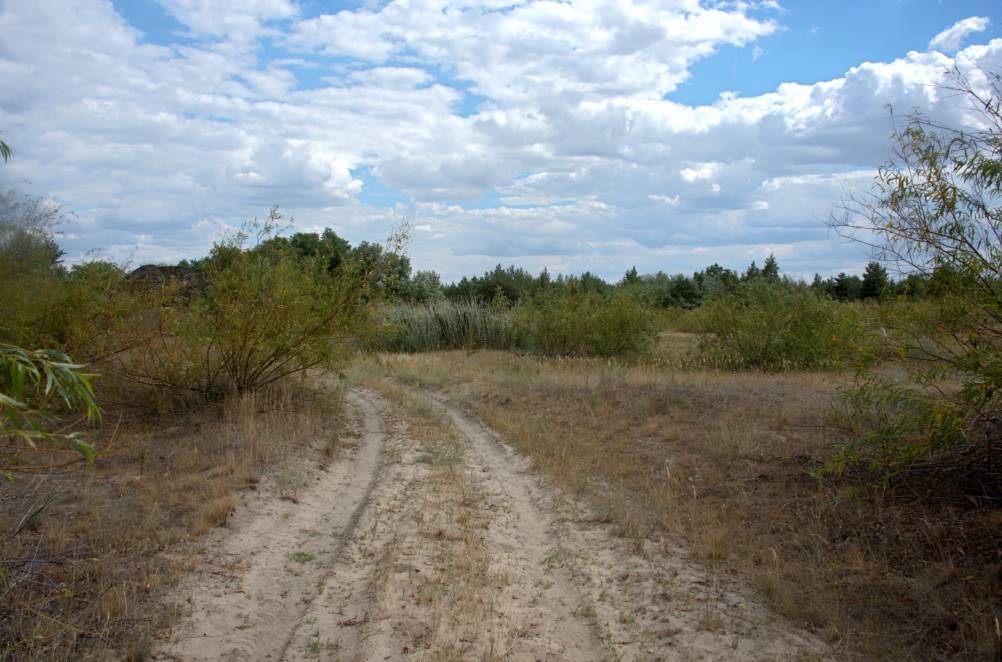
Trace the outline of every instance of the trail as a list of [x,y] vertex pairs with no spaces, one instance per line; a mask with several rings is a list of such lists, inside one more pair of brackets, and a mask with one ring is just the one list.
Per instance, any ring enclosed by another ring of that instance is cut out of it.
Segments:
[[232,531],[215,542],[190,584],[191,614],[153,657],[177,660],[470,660],[722,660],[829,659],[823,643],[775,619],[745,591],[718,584],[680,548],[648,542],[642,545],[616,538],[583,508],[562,496],[482,423],[438,397],[404,389],[440,427],[422,428],[406,410],[371,390],[353,390],[348,397],[361,433],[355,450],[322,474],[296,504],[284,502],[266,492],[231,524]]

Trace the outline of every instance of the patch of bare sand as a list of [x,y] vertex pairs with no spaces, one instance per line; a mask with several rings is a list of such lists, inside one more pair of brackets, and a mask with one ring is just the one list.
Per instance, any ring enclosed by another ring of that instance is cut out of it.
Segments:
[[567,501],[481,423],[438,398],[427,405],[440,416],[441,431],[418,439],[408,433],[408,412],[370,391],[353,391],[350,401],[360,414],[364,433],[355,457],[339,463],[294,505],[270,500],[232,524],[232,534],[210,545],[219,549],[196,577],[191,625],[180,632],[160,656],[181,660],[223,659],[448,660],[712,660],[825,659],[829,653],[821,642],[776,620],[746,592],[717,584],[679,548],[646,543],[641,550],[594,523],[586,510]]
[[347,397],[361,433],[356,444],[348,444],[343,458],[325,470],[307,465],[308,459],[275,473],[230,519],[228,529],[221,529],[205,543],[205,552],[196,572],[184,586],[189,615],[155,654],[154,659],[194,660],[278,660],[284,655],[312,600],[319,591],[356,526],[379,475],[384,439],[381,416],[372,401],[356,392]]
[[[483,467],[487,492],[506,505],[516,521],[504,517],[490,533],[496,550],[494,565],[537,586],[538,579],[523,573],[530,558],[553,559],[569,572],[578,595],[578,613],[587,615],[595,634],[609,646],[609,659],[634,660],[747,660],[830,659],[831,649],[809,632],[800,631],[777,619],[748,591],[718,583],[679,546],[646,542],[638,550],[635,544],[612,535],[608,527],[596,524],[589,510],[567,499],[540,477],[530,474],[529,461],[498,440],[497,436],[477,419],[444,403],[467,442],[471,460]],[[512,600],[511,614],[517,619],[519,600]],[[515,535],[519,543],[510,544]]]

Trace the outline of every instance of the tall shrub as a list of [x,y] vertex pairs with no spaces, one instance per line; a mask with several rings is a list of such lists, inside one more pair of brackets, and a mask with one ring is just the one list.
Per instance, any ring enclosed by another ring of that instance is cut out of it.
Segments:
[[637,297],[628,292],[618,292],[608,296],[595,291],[565,290],[550,293],[519,305],[514,312],[514,318],[524,343],[530,351],[548,355],[569,356],[607,356],[634,355],[645,352],[653,346],[657,333],[653,311]]
[[856,192],[830,217],[830,225],[843,234],[874,247],[878,257],[901,273],[916,275],[931,285],[927,305],[912,308],[896,322],[899,368],[892,375],[873,362],[861,365],[856,383],[845,394],[845,403],[857,436],[830,465],[833,472],[861,463],[885,478],[921,466],[934,466],[945,484],[975,483],[963,491],[986,492],[993,498],[1002,498],[998,467],[1002,461],[1002,265],[1002,78],[999,74],[978,71],[973,82],[954,69],[943,88],[968,104],[965,126],[944,126],[919,113],[904,118],[904,127],[895,132],[896,151],[877,176],[871,193]]
[[59,263],[63,254],[54,237],[55,228],[64,220],[66,213],[63,207],[55,201],[42,197],[34,196],[15,188],[0,189],[0,299],[3,309],[0,319],[0,339],[23,346],[40,347],[59,347],[63,330],[59,323],[61,308],[64,301],[61,281],[66,272]]
[[711,365],[733,369],[793,370],[826,369],[840,366],[857,345],[863,328],[857,311],[819,295],[812,290],[785,283],[771,283],[761,277],[742,284],[736,291],[722,296],[706,304],[690,317],[689,324],[706,334],[700,344],[700,351],[704,360]]
[[208,287],[194,297],[182,281],[149,285],[125,281],[105,307],[80,328],[81,346],[86,346],[106,374],[114,376],[124,392],[138,389],[159,406],[168,406],[188,395],[211,399],[231,392],[242,393],[258,389],[284,377],[318,367],[337,369],[343,365],[364,315],[367,277],[349,265],[331,272],[323,259],[304,264],[301,257],[284,250],[254,250],[249,240],[266,241],[280,228],[281,216],[274,208],[266,222],[249,224],[245,230],[217,244],[202,268]]

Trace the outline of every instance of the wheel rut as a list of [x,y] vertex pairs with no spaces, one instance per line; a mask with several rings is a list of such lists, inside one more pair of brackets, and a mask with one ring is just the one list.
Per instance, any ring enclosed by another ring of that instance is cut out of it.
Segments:
[[[385,442],[382,418],[371,398],[363,392],[350,392],[346,403],[356,411],[359,432],[357,443],[345,460],[333,463],[327,471],[318,471],[310,489],[290,499],[275,488],[231,519],[230,534],[217,541],[210,541],[198,570],[187,584],[190,612],[183,625],[157,654],[157,658],[195,661],[281,659],[300,626],[309,605],[309,597],[327,578],[351,537],[379,479]],[[302,480],[311,473],[304,468]]]
[[162,659],[297,660],[693,660],[828,659],[827,648],[808,634],[777,622],[744,591],[718,584],[682,550],[666,544],[622,540],[531,470],[530,461],[502,443],[490,429],[440,396],[394,383],[381,383],[378,390],[354,389],[347,396],[361,432],[355,451],[323,473],[298,504],[268,503],[234,523],[232,531],[215,544],[204,569],[193,579],[190,619],[158,656]]

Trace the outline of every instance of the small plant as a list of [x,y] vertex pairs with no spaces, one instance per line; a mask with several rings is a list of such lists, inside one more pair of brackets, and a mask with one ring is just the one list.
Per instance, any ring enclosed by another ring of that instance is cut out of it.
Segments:
[[564,563],[562,559],[562,556],[559,550],[554,549],[550,551],[544,559],[539,563],[544,567],[544,571],[547,575],[559,567],[563,567]]
[[304,564],[308,563],[312,561],[316,558],[314,554],[309,553],[301,551],[297,551],[289,554],[289,559],[295,563]]

